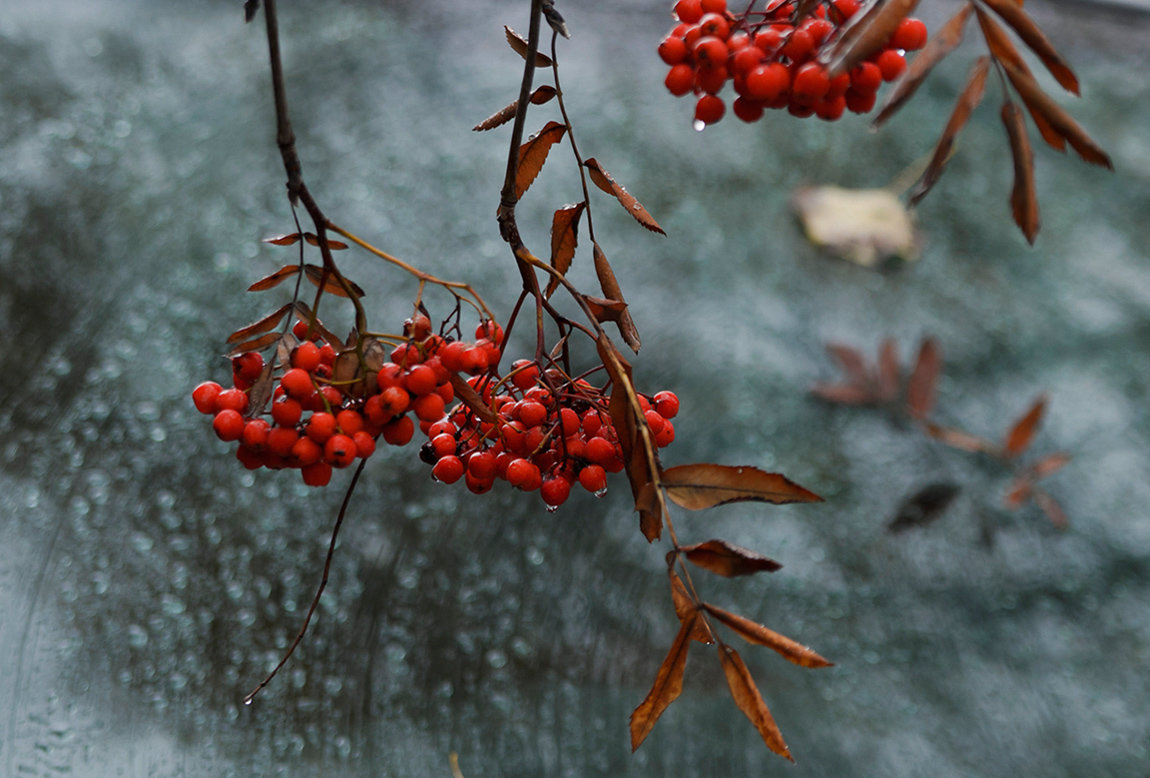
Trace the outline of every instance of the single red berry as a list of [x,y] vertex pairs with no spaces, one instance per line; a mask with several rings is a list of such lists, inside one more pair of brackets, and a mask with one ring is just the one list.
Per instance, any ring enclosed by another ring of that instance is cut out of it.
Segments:
[[429,318],[423,313],[418,313],[404,321],[404,333],[416,341],[421,342],[428,338],[431,334],[431,323]]
[[358,411],[351,409],[345,409],[340,411],[336,415],[336,419],[337,425],[343,434],[350,436],[363,429],[364,423],[364,418]]
[[432,474],[435,479],[441,482],[449,484],[455,483],[463,476],[465,469],[459,457],[452,455],[440,458],[432,468]]
[[725,105],[722,99],[712,94],[704,94],[698,101],[696,105],[695,116],[695,120],[707,124],[711,124],[716,123],[721,120],[725,112]]
[[605,466],[615,455],[615,446],[611,442],[600,436],[593,436],[586,443],[584,455],[587,460],[593,463]]
[[596,435],[603,425],[603,419],[599,412],[595,410],[589,410],[582,416],[582,428],[584,432],[588,437]]
[[925,46],[928,36],[926,25],[919,19],[906,17],[900,21],[888,44],[892,48],[901,49],[909,51],[919,50]]
[[883,79],[888,82],[893,81],[899,77],[906,69],[906,60],[902,53],[894,49],[885,49],[878,57],[876,62],[882,74]]
[[861,6],[861,0],[832,0],[834,8],[844,21],[849,19],[857,13]]
[[327,439],[324,445],[324,461],[336,468],[343,468],[349,466],[356,458],[358,453],[353,438],[343,434],[336,434]]
[[520,488],[525,484],[531,482],[533,478],[538,476],[538,468],[531,462],[524,458],[518,458],[511,461],[508,465],[506,471],[506,479],[513,486]]
[[301,469],[301,475],[306,485],[318,487],[327,485],[330,481],[333,471],[331,466],[325,462],[317,462]]
[[407,390],[396,386],[392,386],[383,391],[379,396],[383,413],[390,419],[403,413],[410,407],[411,401],[411,397]]
[[456,454],[458,446],[458,442],[453,434],[444,432],[431,439],[430,443],[437,459]]
[[845,111],[846,101],[844,95],[839,95],[832,97],[828,96],[814,106],[816,115],[820,118],[827,121],[833,121],[839,119]]
[[393,420],[384,426],[382,433],[384,439],[388,444],[396,446],[406,445],[412,438],[414,434],[414,423],[411,418],[405,415]]
[[580,428],[580,419],[576,411],[570,408],[562,408],[560,411],[560,419],[564,436],[571,436],[576,434]]
[[727,10],[727,0],[701,0],[701,7],[704,13],[708,13],[725,14]]
[[494,478],[477,478],[469,469],[465,474],[465,484],[468,490],[474,494],[483,494],[491,490],[494,484]]
[[291,368],[284,373],[280,380],[280,382],[288,396],[297,399],[301,399],[311,394],[314,389],[312,379],[308,372],[299,368]]
[[755,33],[753,39],[754,46],[759,49],[765,54],[772,55],[780,48],[784,40],[783,29],[778,26],[772,26],[760,30]]
[[308,339],[308,323],[304,321],[297,321],[293,326],[292,332],[296,339],[302,341]]
[[873,109],[876,102],[876,92],[864,92],[856,91],[853,87],[848,90],[844,96],[847,109],[854,113],[866,113]]
[[267,421],[260,419],[250,419],[244,425],[241,437],[243,445],[254,451],[258,452],[263,451],[266,447],[270,426]]
[[216,399],[215,406],[217,410],[232,409],[242,414],[248,409],[249,401],[248,395],[244,392],[238,389],[224,389],[219,393]]
[[481,451],[475,453],[468,459],[467,466],[468,473],[478,480],[484,481],[489,480],[494,478],[496,474],[496,455],[488,451]]
[[675,393],[670,391],[661,391],[654,395],[655,409],[664,419],[670,419],[675,417],[679,410],[679,399]]
[[787,91],[790,85],[790,71],[784,66],[776,61],[754,68],[747,74],[746,81],[747,96],[757,100],[772,101]]
[[423,421],[434,422],[443,418],[445,413],[445,403],[442,397],[436,393],[432,393],[415,399],[412,404],[412,409],[418,418]]
[[285,396],[272,403],[271,412],[273,420],[277,425],[285,427],[292,427],[299,422],[302,415],[302,407],[299,401],[290,398]]
[[412,367],[404,378],[405,387],[412,395],[421,396],[434,392],[438,383],[433,369],[425,364],[420,364]]
[[489,362],[487,350],[476,345],[466,349],[461,356],[460,360],[462,371],[474,376],[486,372]]
[[723,42],[725,47],[725,41],[730,33],[730,24],[725,15],[716,13],[706,13],[698,20],[698,25],[702,32],[704,37],[709,36],[713,36]]
[[834,24],[825,19],[813,17],[809,17],[803,24],[803,28],[810,34],[816,47],[820,45],[832,35],[835,29]]
[[216,406],[217,399],[222,390],[221,385],[213,381],[208,381],[200,384],[193,390],[192,396],[193,402],[197,410],[204,414],[214,414],[219,410]]
[[292,367],[301,369],[311,373],[318,368],[322,361],[320,347],[309,341],[305,341],[295,348],[291,355],[291,361]]
[[676,96],[683,96],[691,92],[694,86],[695,80],[695,73],[693,68],[689,64],[682,63],[673,66],[670,70],[665,80],[665,85],[670,92]]
[[704,13],[701,0],[677,0],[673,7],[673,11],[677,18],[682,22],[693,24],[699,21],[702,17]]
[[795,63],[805,62],[815,50],[815,40],[806,29],[800,28],[794,31],[782,46],[781,53]]
[[763,51],[756,46],[749,46],[737,52],[731,60],[731,71],[737,75],[745,76],[753,69],[763,62]]
[[492,320],[488,319],[480,322],[476,327],[475,334],[477,341],[486,338],[496,345],[501,344],[503,339],[503,331],[502,327]]
[[524,425],[529,428],[537,426],[543,423],[547,419],[548,413],[546,408],[543,404],[533,400],[525,400],[518,403],[517,414]]
[[323,342],[320,346],[321,363],[330,366],[335,362],[336,353],[332,345]]
[[322,460],[324,455],[324,447],[307,437],[299,437],[292,445],[289,450],[290,455],[296,464],[301,468],[316,464]]
[[675,433],[673,423],[668,420],[655,436],[655,443],[657,447],[662,448],[673,442],[675,437]]
[[463,371],[462,358],[463,353],[470,347],[470,344],[462,341],[452,341],[441,348],[438,353],[439,358],[444,367],[450,372],[454,373]]
[[261,355],[257,352],[247,352],[232,358],[233,373],[236,379],[248,382],[253,382],[259,378],[264,366],[264,361]]
[[268,431],[267,440],[266,442],[268,450],[281,457],[286,457],[290,455],[293,447],[300,437],[295,427],[275,426]]
[[213,419],[213,428],[216,434],[221,440],[229,442],[239,440],[242,436],[245,423],[241,413],[233,409],[228,408],[218,412]]
[[696,85],[699,89],[708,94],[714,95],[721,91],[729,78],[728,70],[725,66],[721,65],[716,67],[701,67],[696,73]]
[[796,68],[792,86],[792,93],[794,100],[813,105],[825,96],[830,86],[830,81],[824,66],[814,62],[808,62]]
[[247,470],[257,470],[265,464],[265,456],[263,451],[250,448],[246,444],[241,444],[236,451],[236,457],[243,465]]
[[650,409],[643,414],[651,433],[656,436],[667,422],[656,410]]
[[313,413],[306,424],[305,430],[305,434],[310,438],[317,443],[323,444],[336,433],[337,425],[335,417],[330,413],[321,411]]
[[580,484],[588,491],[595,493],[599,493],[606,489],[606,472],[600,465],[592,464],[588,464],[581,469],[578,476]]
[[689,52],[685,42],[681,37],[673,36],[667,36],[660,44],[658,48],[659,55],[664,62],[669,65],[676,65],[686,60]]
[[376,442],[374,437],[368,432],[364,430],[360,430],[351,435],[355,445],[358,457],[365,459],[371,456],[376,451]]
[[567,500],[569,496],[571,487],[571,481],[561,476],[554,476],[543,480],[540,489],[542,498],[546,504],[552,507],[557,507]]

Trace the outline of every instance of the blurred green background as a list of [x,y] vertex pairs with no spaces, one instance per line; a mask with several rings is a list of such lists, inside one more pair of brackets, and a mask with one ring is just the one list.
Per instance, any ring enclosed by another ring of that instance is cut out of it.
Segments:
[[[292,663],[250,708],[239,703],[291,641],[317,581],[342,485],[311,492],[294,473],[244,472],[189,401],[196,383],[227,378],[223,337],[283,302],[281,290],[249,296],[245,286],[295,256],[258,241],[292,229],[274,137],[263,27],[242,24],[241,3],[14,0],[0,16],[0,322],[8,341],[0,353],[0,768],[2,776],[447,776],[454,751],[466,776],[928,775],[1143,776],[1150,739],[1150,416],[1144,411],[1150,379],[1150,151],[1145,15],[1073,5],[1031,8],[1081,75],[1084,97],[1066,104],[1115,160],[1114,174],[1036,147],[1044,230],[1031,250],[1009,220],[1010,163],[993,81],[941,182],[918,211],[925,244],[920,262],[880,274],[833,259],[806,245],[787,205],[799,185],[884,186],[929,151],[979,45],[964,45],[881,133],[853,115],[833,124],[773,115],[750,127],[732,118],[696,134],[688,102],[667,95],[655,46],[672,24],[664,1],[570,2],[560,6],[575,36],[561,47],[563,84],[583,155],[597,157],[659,220],[669,237],[647,234],[605,196],[592,195],[598,237],[618,274],[645,342],[635,370],[641,387],[676,390],[684,405],[667,464],[713,461],[779,470],[828,499],[818,506],[735,506],[678,518],[684,539],[725,538],[783,561],[782,572],[749,580],[702,580],[704,596],[791,635],[837,663],[831,670],[803,671],[766,650],[742,649],[799,764],[773,757],[731,702],[710,648],[693,648],[684,692],[637,754],[630,754],[626,718],[646,693],[677,628],[663,572],[664,546],[642,540],[622,481],[600,501],[583,493],[552,515],[534,498],[499,488],[483,498],[432,482],[412,447],[375,456],[355,497],[320,614]],[[494,222],[508,130],[472,134],[470,126],[516,97],[520,60],[504,44],[502,24],[526,31],[527,2],[285,2],[281,20],[288,88],[306,180],[331,218],[433,273],[471,281],[505,317],[517,279]],[[837,376],[822,347],[832,339],[874,352],[883,336],[897,337],[905,359],[924,334],[937,335],[946,358],[937,418],[995,438],[1044,390],[1052,400],[1034,452],[1070,451],[1075,461],[1047,483],[1072,520],[1061,534],[1035,509],[1003,510],[1004,474],[990,462],[942,447],[876,411],[832,408],[809,397],[810,384]],[[409,313],[414,284],[366,255],[347,252],[342,268],[365,288],[372,324],[393,331]],[[568,148],[560,147],[520,207],[526,242],[542,253],[552,210],[579,197]],[[959,498],[934,525],[894,536],[884,529],[904,497],[938,480],[960,485]],[[929,2],[919,13],[935,28],[956,6]],[[594,285],[585,245],[571,272],[578,284]],[[531,113],[531,129],[553,118],[548,105]],[[431,294],[433,315],[449,305]]]

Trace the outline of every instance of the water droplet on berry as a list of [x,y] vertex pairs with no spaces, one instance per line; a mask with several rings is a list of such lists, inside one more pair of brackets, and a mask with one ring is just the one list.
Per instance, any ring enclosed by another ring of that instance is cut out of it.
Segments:
[[548,505],[547,504],[546,509],[548,513],[553,513],[557,511],[558,510],[558,506],[552,505]]
[[607,492],[607,488],[605,487],[601,489],[594,492],[594,496],[597,498],[602,498]]
[[695,119],[693,123],[693,127],[696,132],[701,132],[706,128],[706,123],[699,119]]

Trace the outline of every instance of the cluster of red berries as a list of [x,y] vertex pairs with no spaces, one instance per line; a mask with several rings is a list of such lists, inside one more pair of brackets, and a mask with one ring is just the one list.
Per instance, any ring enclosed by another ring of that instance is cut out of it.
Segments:
[[[608,400],[601,389],[582,379],[570,380],[554,368],[542,374],[536,362],[519,359],[505,378],[496,375],[504,333],[499,325],[489,320],[478,324],[474,343],[433,334],[428,316],[420,313],[405,322],[406,341],[396,346],[379,369],[357,370],[355,381],[332,380],[337,360],[356,358],[352,352],[342,355],[299,321],[292,330],[297,342],[271,393],[270,411],[250,406],[250,397],[260,380],[270,381],[272,375],[258,351],[245,353],[233,358],[233,388],[210,381],[199,384],[191,395],[198,411],[213,416],[213,427],[220,440],[238,443],[236,456],[246,468],[299,469],[307,485],[326,486],[335,470],[371,456],[379,439],[400,447],[414,439],[416,420],[427,440],[420,452],[436,480],[451,484],[463,478],[470,491],[479,494],[490,490],[498,477],[525,491],[538,491],[550,509],[565,502],[575,481],[598,495],[606,488],[606,474],[625,467],[618,438],[607,411]],[[673,418],[678,411],[679,399],[671,391],[638,398],[656,446],[663,447],[674,440]],[[448,410],[455,397],[452,375],[469,375],[467,382],[490,412],[481,414],[464,402]]]
[[[463,479],[469,491],[480,495],[490,490],[498,478],[524,491],[537,491],[551,511],[566,501],[575,483],[600,496],[606,488],[606,475],[625,468],[617,433],[606,410],[608,402],[602,390],[583,379],[568,380],[560,371],[552,369],[541,374],[538,364],[530,360],[518,360],[503,380],[487,375],[470,378],[469,382],[493,413],[486,420],[465,405],[460,405],[447,418],[430,426],[428,442],[421,448],[421,458],[433,466],[433,477],[448,484]],[[672,421],[680,404],[674,393],[665,391],[650,397],[639,395],[639,401],[656,446],[663,447],[672,442],[675,434]]]
[[821,48],[834,41],[841,26],[859,11],[861,0],[826,0],[796,26],[791,22],[799,0],[770,0],[764,10],[734,14],[728,11],[726,0],[677,0],[673,10],[679,22],[657,48],[663,61],[671,67],[664,83],[674,96],[698,95],[695,116],[698,128],[721,120],[727,107],[719,94],[729,79],[737,95],[731,109],[745,122],[757,121],[768,108],[784,109],[797,117],[817,116],[828,121],[840,118],[845,110],[864,114],[874,107],[881,82],[896,80],[906,70],[905,52],[923,48],[928,37],[923,21],[905,17],[882,49],[850,71],[831,78],[818,57]]

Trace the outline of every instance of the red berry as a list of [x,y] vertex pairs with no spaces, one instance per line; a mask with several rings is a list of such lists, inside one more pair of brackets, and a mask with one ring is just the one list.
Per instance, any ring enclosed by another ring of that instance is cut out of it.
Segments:
[[302,415],[302,406],[298,401],[285,396],[274,402],[271,407],[271,412],[273,420],[277,425],[284,427],[292,427],[299,422]]
[[353,438],[343,434],[335,434],[328,439],[324,445],[324,460],[333,467],[342,468],[349,466],[355,459],[358,453]]
[[830,86],[830,81],[823,66],[814,62],[808,62],[798,67],[795,73],[792,88],[793,98],[804,103],[812,104],[817,102],[825,96]]
[[914,51],[923,48],[927,42],[928,34],[926,26],[921,20],[907,17],[901,20],[888,44],[892,48]]
[[717,67],[701,67],[696,73],[696,85],[699,89],[708,94],[714,95],[721,91],[729,77],[728,71],[725,66],[721,65]]
[[434,392],[438,383],[433,369],[425,364],[413,366],[405,377],[404,381],[406,388],[412,395],[419,396],[426,395]]
[[386,424],[383,428],[382,434],[386,442],[392,445],[400,446],[405,445],[411,440],[414,434],[414,423],[409,416],[402,416]]
[[363,429],[364,423],[364,417],[357,411],[350,409],[345,409],[340,411],[336,415],[336,419],[337,425],[343,434],[350,436]]
[[244,392],[238,389],[225,389],[219,393],[216,399],[215,406],[217,410],[232,409],[242,414],[248,409],[249,401],[248,395]]
[[664,62],[669,65],[676,65],[686,60],[689,52],[685,42],[682,38],[675,36],[669,36],[662,41],[658,48],[659,55]]
[[337,426],[335,416],[326,412],[321,411],[313,413],[306,424],[305,433],[308,437],[317,443],[323,444],[335,434]]
[[511,485],[523,489],[525,484],[530,484],[534,479],[539,477],[539,472],[537,467],[531,462],[524,458],[518,458],[513,460],[508,464],[506,472],[506,478]]
[[832,35],[835,29],[834,24],[824,19],[809,17],[803,24],[803,28],[810,34],[816,47],[820,45]]
[[409,407],[411,403],[411,398],[407,390],[396,386],[392,386],[383,391],[379,396],[381,404],[381,410],[389,419],[404,413]]
[[654,395],[655,409],[664,419],[671,419],[677,415],[679,408],[679,399],[675,393],[670,391],[661,391]]
[[533,400],[524,400],[518,404],[518,417],[527,428],[538,426],[547,420],[548,413],[546,408],[543,404]]
[[615,446],[611,442],[600,436],[594,436],[587,441],[584,455],[587,460],[593,463],[605,466],[615,455]]
[[829,96],[814,106],[816,115],[823,120],[832,121],[839,119],[844,112],[846,105],[846,101],[843,95],[832,97]]
[[595,493],[602,492],[606,487],[606,472],[600,465],[592,464],[588,464],[581,469],[578,476],[580,484],[588,491]]
[[753,68],[746,76],[746,95],[754,99],[769,102],[775,100],[789,88],[790,82],[790,72],[785,66],[777,62],[773,62]]
[[216,403],[218,397],[222,390],[221,385],[213,381],[208,381],[200,384],[193,390],[192,397],[194,405],[199,412],[206,414],[215,414],[217,410]]
[[720,121],[725,112],[725,105],[722,99],[712,94],[706,94],[698,99],[696,106],[695,115],[695,119],[706,124],[712,124]]
[[487,350],[476,345],[466,349],[461,356],[460,362],[462,370],[474,376],[481,374],[487,371],[489,363],[489,359]]
[[[725,15],[714,13],[706,13],[699,19],[698,24],[704,36],[714,36],[724,43],[730,33],[730,25]],[[724,50],[724,59],[726,54]]]
[[699,21],[702,17],[704,12],[702,6],[701,0],[677,0],[673,7],[673,11],[677,18],[682,22],[693,24]]
[[218,411],[213,420],[213,428],[216,434],[221,440],[229,442],[239,440],[243,433],[245,423],[241,413],[231,408]]
[[756,46],[749,46],[737,52],[731,60],[731,69],[734,74],[744,76],[757,66],[762,63],[763,57],[763,51]]
[[437,421],[443,418],[445,413],[445,403],[443,398],[437,393],[432,393],[415,399],[412,405],[412,409],[417,417],[422,421],[433,422]]
[[451,455],[439,459],[432,469],[432,474],[435,479],[441,482],[449,484],[454,483],[464,474],[465,469],[459,457]]
[[351,435],[355,445],[358,457],[365,459],[371,456],[376,451],[376,442],[374,437],[365,430],[360,430]]
[[726,0],[701,0],[701,7],[704,13],[708,13],[725,14],[727,10],[727,4]]
[[249,383],[254,381],[259,378],[264,366],[264,361],[261,355],[257,352],[247,352],[237,356],[232,359],[233,371],[235,378]]
[[850,18],[861,8],[861,0],[832,0],[835,9],[844,21]]
[[882,74],[883,79],[888,82],[896,79],[906,70],[906,60],[902,53],[894,49],[887,49],[878,56],[876,62]]
[[694,68],[687,64],[682,63],[673,66],[670,70],[665,80],[665,84],[668,90],[675,96],[683,96],[691,92],[694,86],[695,78]]
[[465,474],[465,485],[469,491],[475,494],[483,494],[491,490],[494,484],[494,478],[477,478],[469,469]]
[[783,46],[780,52],[794,63],[802,62],[809,58],[815,48],[814,39],[806,29],[800,28],[793,31]]
[[462,341],[454,341],[448,343],[439,350],[438,355],[443,366],[450,372],[459,372],[463,371],[462,358],[463,354],[471,345]]
[[674,441],[675,435],[674,427],[671,421],[666,421],[663,426],[655,435],[655,442],[657,447],[662,448]]
[[430,443],[437,458],[442,458],[447,456],[456,454],[458,446],[457,440],[453,434],[444,432],[431,439]]
[[299,467],[306,467],[319,462],[323,459],[324,453],[324,447],[307,437],[299,437],[288,450],[290,455]]
[[496,474],[496,456],[489,451],[480,451],[472,455],[467,462],[467,467],[468,473],[478,480],[485,481],[494,478]]
[[246,422],[243,428],[241,438],[243,445],[252,450],[259,452],[266,448],[270,426],[267,421],[260,419],[251,419]]
[[301,468],[301,475],[306,485],[318,487],[327,485],[330,481],[332,474],[332,467],[325,462],[317,462]]
[[311,377],[307,371],[300,368],[293,368],[286,371],[280,380],[280,382],[288,396],[297,399],[301,399],[309,395],[314,389]]
[[851,88],[844,94],[845,100],[846,108],[854,113],[866,113],[873,109],[876,102],[876,94],[872,92],[863,93]]
[[571,487],[571,481],[561,476],[555,476],[543,480],[541,487],[541,496],[546,504],[553,507],[557,507],[567,500],[569,496]]

